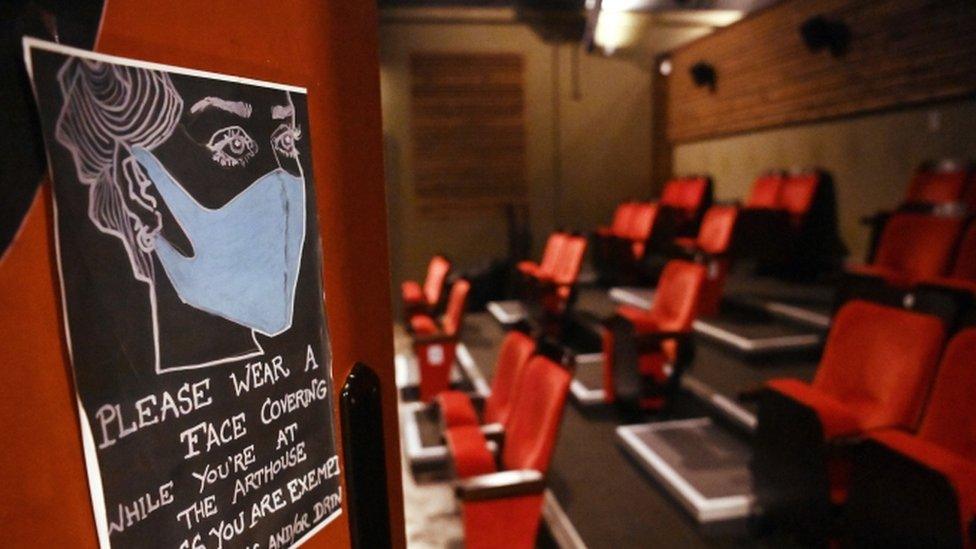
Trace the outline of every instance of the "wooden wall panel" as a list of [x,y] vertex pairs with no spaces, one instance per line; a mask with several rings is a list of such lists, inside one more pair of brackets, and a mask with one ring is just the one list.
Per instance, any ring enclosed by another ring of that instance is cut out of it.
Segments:
[[[960,0],[787,0],[673,52],[673,71],[668,80],[667,136],[671,142],[685,142],[764,128],[821,120],[976,94],[976,1]],[[810,52],[803,43],[799,29],[806,19],[818,15],[848,24],[851,38],[847,53],[835,58],[828,51]],[[694,85],[688,69],[700,60],[715,66],[718,84],[714,92]]]
[[416,53],[411,55],[411,110],[413,139],[414,185],[421,213],[438,214],[474,210],[524,202],[526,192],[523,69],[523,59],[519,54]]

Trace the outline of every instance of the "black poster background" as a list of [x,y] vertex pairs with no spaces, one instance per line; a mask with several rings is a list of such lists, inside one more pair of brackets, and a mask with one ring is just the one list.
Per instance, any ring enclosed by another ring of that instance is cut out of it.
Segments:
[[[85,444],[96,517],[103,502],[107,523],[98,524],[102,541],[118,547],[266,547],[274,540],[290,545],[339,514],[340,483],[332,414],[331,360],[322,301],[320,246],[310,154],[306,95],[302,92],[183,73],[177,68],[165,72],[183,98],[179,124],[173,132],[173,145],[162,144],[154,151],[174,176],[184,176],[187,190],[205,206],[218,209],[274,165],[269,134],[271,106],[290,98],[299,133],[296,146],[305,188],[305,231],[290,328],[274,337],[242,333],[243,326],[181,303],[155,254],[151,254],[155,284],[138,280],[121,239],[96,227],[89,214],[91,185],[80,183],[72,153],[56,139],[56,127],[64,102],[57,74],[72,54],[87,54],[37,44],[26,52],[40,114],[54,187],[59,261],[65,313],[77,393],[83,410],[82,431],[89,430],[95,444]],[[259,153],[240,171],[214,164],[214,152],[206,147],[206,136],[234,116],[216,108],[192,115],[188,111],[203,96],[248,102],[253,108],[250,128]],[[207,406],[144,427],[118,439],[118,424],[112,422],[115,443],[98,449],[105,440],[97,413],[104,407],[118,405],[121,424],[127,427],[137,421],[136,401],[155,394],[156,406],[143,403],[158,419],[164,391],[177,398],[180,388],[209,379]],[[200,431],[199,454],[191,457],[180,433],[208,421],[219,431],[222,422],[243,412],[247,434],[205,452],[207,437]],[[256,342],[264,349],[260,356],[193,369],[155,371],[152,292],[156,292],[160,353],[178,362],[230,356]],[[278,355],[289,374],[237,397],[230,376],[245,377],[247,364],[272,362]],[[284,468],[232,504],[236,481],[260,478],[254,472],[303,447],[305,460]],[[268,402],[326,384],[325,399],[313,398],[265,424],[261,412]],[[254,459],[244,470],[230,468],[226,477],[203,487],[193,474],[223,467],[252,444]],[[187,245],[165,204],[156,200],[164,232],[178,248]],[[213,496],[217,511],[209,516],[195,515],[190,527],[177,513],[196,504],[200,509],[208,496]],[[172,480],[171,501],[160,506],[160,489]],[[300,486],[304,480],[309,489],[294,501],[290,490]],[[305,371],[310,351],[318,368]],[[58,456],[39,456],[56,468]],[[275,499],[275,491],[284,496],[285,506]],[[124,516],[138,509],[131,524]],[[234,534],[222,539],[216,531]]]

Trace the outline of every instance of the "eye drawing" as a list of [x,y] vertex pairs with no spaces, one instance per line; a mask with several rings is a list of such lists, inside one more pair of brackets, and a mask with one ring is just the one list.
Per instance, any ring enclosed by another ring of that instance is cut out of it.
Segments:
[[231,167],[244,166],[259,151],[256,143],[241,126],[231,126],[216,131],[211,137],[206,146],[212,153],[212,159],[223,167]]
[[299,127],[285,124],[281,124],[273,133],[271,137],[271,143],[275,151],[288,157],[293,159],[298,157],[298,151],[296,145],[297,141],[301,139],[301,131]]

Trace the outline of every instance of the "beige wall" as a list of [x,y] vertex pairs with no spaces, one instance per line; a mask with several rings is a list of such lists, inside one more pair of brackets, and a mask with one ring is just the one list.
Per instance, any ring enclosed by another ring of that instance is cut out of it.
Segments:
[[976,99],[902,111],[868,115],[850,119],[752,133],[680,145],[674,149],[674,172],[703,172],[711,174],[715,181],[717,198],[721,200],[742,199],[747,195],[751,182],[759,172],[773,167],[816,166],[830,171],[835,179],[841,237],[850,249],[850,259],[859,261],[863,259],[868,243],[869,231],[858,222],[861,217],[896,205],[905,192],[912,170],[923,160],[946,157],[976,159]]
[[[632,196],[650,197],[650,72],[646,65],[626,56],[610,58],[582,53],[578,44],[546,44],[526,26],[511,20],[464,19],[454,10],[451,19],[404,17],[402,12],[381,21],[381,72],[393,280],[396,287],[402,279],[421,277],[430,256],[439,251],[449,253],[461,268],[491,257],[504,257],[507,251],[506,225],[501,213],[483,212],[436,220],[418,215],[413,189],[409,105],[409,55],[416,51],[518,52],[525,57],[524,89],[526,98],[527,176],[534,255],[538,254],[547,234],[557,227],[586,230],[608,221],[617,202]],[[701,29],[661,29],[661,43],[670,46],[679,38],[700,35]]]

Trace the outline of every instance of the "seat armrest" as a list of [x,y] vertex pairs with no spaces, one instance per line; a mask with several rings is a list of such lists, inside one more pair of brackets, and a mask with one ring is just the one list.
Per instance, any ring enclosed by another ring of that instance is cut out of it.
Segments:
[[[496,445],[499,450],[504,442],[505,436],[505,430],[503,424],[495,422],[497,423],[494,423],[483,424],[478,426],[486,442],[493,443]],[[443,433],[440,440],[444,441],[446,439]]]
[[455,494],[461,501],[475,501],[496,499],[538,494],[542,493],[545,488],[545,479],[540,471],[529,469],[520,469],[475,476],[455,482]]
[[452,343],[456,341],[456,336],[447,334],[441,334],[433,334],[420,336],[416,334],[413,338],[413,344],[418,345],[442,343]]
[[500,423],[488,423],[480,426],[480,429],[486,440],[494,443],[501,447],[504,442],[505,434],[504,426]]

